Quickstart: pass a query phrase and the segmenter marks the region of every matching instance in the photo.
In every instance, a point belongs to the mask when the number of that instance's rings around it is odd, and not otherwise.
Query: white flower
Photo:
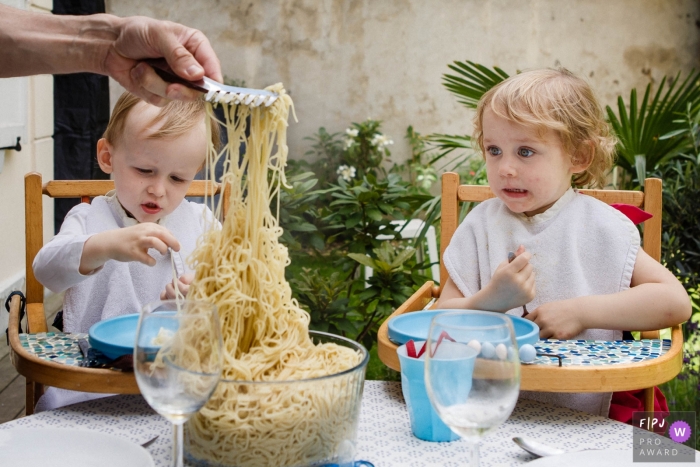
[[[393,140],[392,140],[388,137],[380,133],[376,133],[373,137],[370,143],[374,146],[381,150],[382,149],[387,146],[390,145],[394,144]]]
[[[346,128],[345,132],[347,136],[344,140],[344,149],[346,150],[350,148],[355,142],[355,138],[357,137],[359,133],[358,129]]]
[[[351,166],[344,165],[340,165],[342,166],[339,166],[336,173],[342,177],[345,181],[349,181],[355,177],[356,173],[356,168]]]

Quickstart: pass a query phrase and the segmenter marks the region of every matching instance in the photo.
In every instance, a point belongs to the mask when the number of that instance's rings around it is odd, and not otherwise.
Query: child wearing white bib
[[[525,72],[509,78],[485,93],[477,106],[474,137],[485,158],[488,182],[496,198],[485,201],[471,211],[456,231],[442,258],[449,275],[437,304],[437,308],[465,308],[523,315],[523,304],[530,313],[525,317],[540,326],[540,338],[613,340],[621,338],[622,329],[655,330],[678,324],[690,318],[691,306],[685,290],[675,276],[641,249],[639,233],[631,221],[616,209],[591,197],[577,193],[574,188],[604,186],[605,178],[613,163],[615,140],[611,135],[601,109],[588,84],[565,70],[542,69]],[[541,393],[523,392],[523,396],[608,417],[611,393]],[[516,252],[516,258],[509,262],[508,251]]]

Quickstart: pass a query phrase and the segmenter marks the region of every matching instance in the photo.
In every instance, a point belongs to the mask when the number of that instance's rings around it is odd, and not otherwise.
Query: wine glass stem
[[[472,443],[470,467],[479,467],[479,444],[477,443]]]
[[[183,456],[183,423],[173,423],[173,432],[172,467],[184,467]]]

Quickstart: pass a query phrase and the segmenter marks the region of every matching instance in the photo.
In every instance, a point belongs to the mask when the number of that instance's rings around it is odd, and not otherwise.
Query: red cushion
[[[630,424],[633,416],[633,412],[641,412],[645,411],[644,404],[644,389],[640,390],[613,392],[609,414],[609,418],[626,423]],[[659,413],[662,418],[669,412],[669,410],[665,396],[658,387],[654,387],[654,412]],[[662,431],[666,430],[663,427]]]

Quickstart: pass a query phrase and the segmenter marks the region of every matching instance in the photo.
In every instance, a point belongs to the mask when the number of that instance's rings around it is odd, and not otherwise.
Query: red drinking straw
[[[418,352],[416,350],[415,343],[413,340],[409,340],[406,344],[407,356],[411,358],[420,358],[426,350],[426,346],[427,342],[426,341]],[[455,342],[455,340],[449,336],[449,335],[446,331],[442,331],[439,337],[435,346],[435,351],[431,355],[432,358],[443,340],[443,339],[447,339],[448,341]]]

